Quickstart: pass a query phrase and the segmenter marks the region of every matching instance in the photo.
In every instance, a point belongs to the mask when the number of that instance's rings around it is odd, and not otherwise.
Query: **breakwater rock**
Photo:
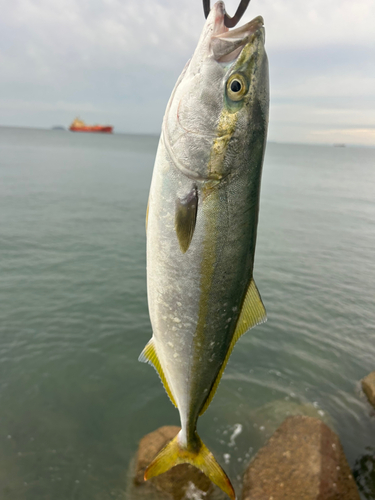
[[[375,370],[368,375],[361,381],[362,388],[369,401],[375,409]]]
[[[242,500],[361,500],[338,436],[319,419],[303,416],[293,416],[287,418],[272,436],[264,447],[260,449],[246,471],[244,477]]]
[[[320,419],[299,415],[286,418],[270,438],[266,445],[260,449],[246,470],[243,480],[242,500],[361,500],[358,491],[338,436]],[[138,451],[131,467],[126,498],[130,500],[228,500],[227,496],[196,468],[188,464],[178,465],[167,472],[146,482],[143,478],[145,469],[157,454],[179,431],[179,426],[164,426],[143,437],[139,444]]]

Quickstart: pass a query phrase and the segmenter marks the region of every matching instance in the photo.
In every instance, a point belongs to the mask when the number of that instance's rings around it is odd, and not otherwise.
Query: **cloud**
[[[6,110],[5,109],[17,111],[27,110],[28,111],[66,111],[74,113],[78,106],[81,112],[97,113],[106,111],[95,106],[91,103],[87,102],[72,102],[56,101],[57,102],[35,101],[11,99],[7,100],[0,100],[0,109]]]
[[[88,120],[113,122],[117,130],[158,133],[165,105],[179,73],[194,50],[204,22],[201,0],[178,0],[62,0],[0,0],[1,15],[0,24],[0,124],[8,124],[48,126],[52,123],[69,123],[74,115],[80,113]],[[337,124],[351,131],[362,120],[362,130],[374,126],[369,114],[375,116],[374,91],[375,85],[374,46],[375,2],[371,0],[338,0],[307,2],[296,0],[252,0],[243,22],[259,14],[264,15],[266,30],[266,44],[270,62],[271,92],[271,136],[278,140],[318,140],[317,128],[338,130]],[[229,13],[234,14],[238,0],[230,0],[225,4]],[[312,130],[302,134],[300,130]]]

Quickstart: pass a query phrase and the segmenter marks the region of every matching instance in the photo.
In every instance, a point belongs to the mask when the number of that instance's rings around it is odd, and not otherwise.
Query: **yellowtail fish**
[[[210,404],[236,341],[249,329],[266,320],[265,310],[253,278],[253,267],[258,218],[261,175],[267,133],[269,101],[267,57],[265,53],[263,19],[259,17],[240,28],[229,31],[224,24],[224,2],[217,2],[211,9],[195,52],[176,83],[166,110],[152,178],[147,215],[147,276],[148,300],[153,336],[141,354],[140,360],[154,365],[173,404],[179,409],[182,430],[158,455],[146,469],[145,480],[158,475],[181,463],[189,463],[200,469],[233,500],[235,493],[228,477],[199,437],[196,430],[197,420]]]

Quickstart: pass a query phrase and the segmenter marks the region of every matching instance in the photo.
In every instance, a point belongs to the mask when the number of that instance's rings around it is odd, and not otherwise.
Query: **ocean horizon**
[[[333,142],[301,142],[269,140],[266,143],[273,144],[300,145],[304,145],[334,147],[340,147],[367,148],[371,149],[375,148],[375,142],[373,145],[344,142],[339,143]],[[55,125],[48,127],[33,127],[13,125],[0,125],[0,129],[22,129],[29,130],[52,131],[65,131],[70,132],[69,127],[62,125]],[[133,132],[128,132],[120,130],[119,131],[114,127],[113,133],[103,135],[126,135],[133,136],[160,137],[160,132],[151,133]]]

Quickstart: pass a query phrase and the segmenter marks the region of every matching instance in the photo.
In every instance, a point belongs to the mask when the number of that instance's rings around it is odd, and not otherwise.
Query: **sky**
[[[59,125],[67,127],[77,115],[89,123],[113,124],[117,132],[158,134],[168,98],[182,69],[194,50],[204,23],[202,0],[0,0],[0,126],[19,126],[48,128]],[[270,91],[271,97],[269,139],[277,142],[343,143],[375,146],[375,0],[252,0],[240,25],[259,15],[265,19],[266,43],[270,69]],[[237,7],[238,0],[227,0],[226,11],[232,16]]]

